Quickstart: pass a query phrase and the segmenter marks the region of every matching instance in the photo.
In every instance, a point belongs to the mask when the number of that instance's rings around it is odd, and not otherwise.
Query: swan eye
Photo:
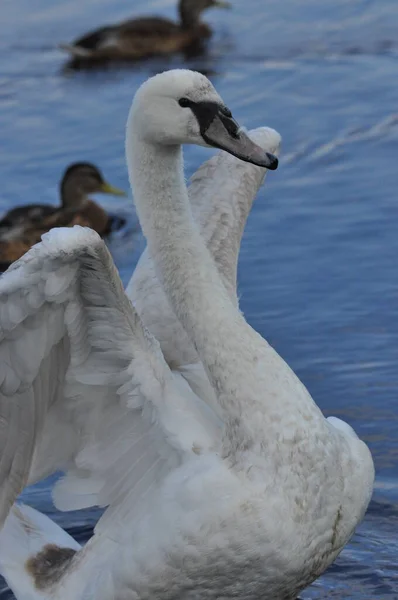
[[[179,100],[179,105],[182,107],[187,107],[191,106],[192,102],[188,99],[184,97]]]

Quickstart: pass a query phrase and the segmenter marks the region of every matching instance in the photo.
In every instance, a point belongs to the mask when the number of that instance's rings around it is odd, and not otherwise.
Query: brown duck
[[[200,46],[201,42],[211,36],[211,30],[208,25],[200,21],[201,14],[207,9],[213,7],[227,8],[231,5],[223,0],[180,0],[178,8],[180,19],[178,23],[165,18],[157,17],[149,17],[137,18],[113,25],[103,27],[87,34],[71,44],[61,44],[61,48],[69,52],[73,58],[68,66],[76,68],[82,66],[109,60],[133,60],[158,55],[174,53],[189,50],[189,48]]]
[[[108,215],[105,210],[87,196],[91,193],[101,193],[125,196],[124,192],[106,182],[98,168],[89,163],[74,163],[67,168],[62,178],[60,186],[61,206],[57,207],[41,204],[21,206],[11,210],[0,221],[0,270],[4,271],[10,264],[22,256],[31,246],[40,241],[41,235],[53,227],[72,226],[77,224],[90,227],[103,236],[124,224],[124,219]]]

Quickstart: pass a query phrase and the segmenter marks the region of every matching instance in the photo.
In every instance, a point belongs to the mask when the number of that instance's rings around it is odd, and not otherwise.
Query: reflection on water
[[[173,0],[126,3],[121,0],[35,0],[3,0],[0,6],[0,211],[24,202],[56,202],[58,181],[66,164],[83,159],[101,165],[116,186],[127,189],[128,183],[123,153],[125,120],[132,96],[142,80],[162,69],[187,66],[209,73],[237,119],[250,128],[266,123],[281,132],[284,143],[280,169],[267,178],[267,187],[260,193],[248,222],[241,253],[239,282],[241,305],[249,322],[261,332],[297,372],[327,416],[331,414],[345,418],[371,446],[377,471],[374,499],[363,524],[331,569],[301,596],[305,598],[398,599],[398,418],[397,271],[398,173],[395,163],[398,134],[398,36],[398,3],[394,0],[288,0],[273,4],[258,0],[236,1],[233,11],[208,13],[205,19],[215,27],[215,36],[206,55],[182,63],[180,56],[146,61],[137,66],[64,74],[65,57],[55,46],[95,27],[127,17],[132,13],[176,15]],[[128,214],[129,228],[113,237],[109,244],[124,281],[128,280],[143,246],[131,201],[98,198],[102,205],[113,212],[120,210]],[[88,539],[98,511],[54,515],[56,519],[80,540]],[[24,493],[27,502],[53,515],[48,481]],[[190,175],[209,154],[208,149],[186,148],[186,168]]]

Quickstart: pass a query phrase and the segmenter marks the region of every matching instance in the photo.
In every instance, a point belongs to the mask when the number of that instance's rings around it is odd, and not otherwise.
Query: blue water
[[[286,0],[277,3],[264,0],[236,1],[233,11],[207,13],[216,33],[206,55],[187,64],[207,71],[236,118],[248,128],[267,124],[281,132],[284,142],[280,169],[269,175],[250,216],[242,245],[239,282],[241,305],[249,322],[266,337],[298,374],[326,415],[342,416],[367,441],[373,453],[377,474],[374,496],[367,515],[354,538],[327,573],[301,595],[304,599],[398,599],[398,322],[397,311],[398,289],[397,261],[398,253],[398,0]],[[0,211],[28,201],[56,202],[58,180],[68,162],[87,159],[98,164],[113,184],[129,189],[123,151],[126,115],[135,89],[151,73],[185,64],[180,57],[151,61],[129,68],[66,75],[62,71],[64,56],[56,47],[95,26],[136,14],[176,14],[173,0],[123,2],[115,0],[1,0],[0,13]],[[109,244],[124,281],[128,281],[143,245],[131,202],[99,199],[105,207],[128,214],[130,226],[127,236],[116,235]],[[81,540],[87,539],[99,513],[88,511],[70,514],[54,513],[56,520]],[[24,500],[53,515],[49,492],[51,481],[27,491]],[[210,153],[203,148],[186,148],[186,168],[190,175]]]

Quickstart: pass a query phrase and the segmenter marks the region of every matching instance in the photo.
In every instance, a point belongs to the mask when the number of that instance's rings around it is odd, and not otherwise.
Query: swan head
[[[193,144],[209,147],[215,147],[226,151],[244,161],[273,170],[278,167],[278,159],[253,142],[238,124],[209,80],[203,75],[197,72],[181,69],[164,72],[149,79],[140,87],[135,96],[127,125],[127,146],[129,146],[129,140],[136,136],[142,141],[159,145],[170,146],[185,144]]]

